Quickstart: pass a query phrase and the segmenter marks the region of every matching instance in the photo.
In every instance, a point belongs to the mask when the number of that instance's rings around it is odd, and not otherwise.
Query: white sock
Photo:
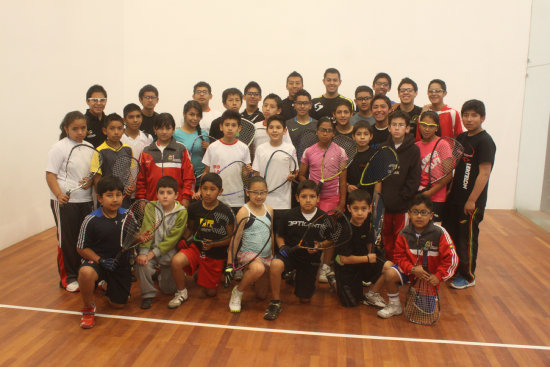
[[[398,304],[400,304],[399,295],[399,293],[396,293],[392,294],[388,293],[389,303]]]

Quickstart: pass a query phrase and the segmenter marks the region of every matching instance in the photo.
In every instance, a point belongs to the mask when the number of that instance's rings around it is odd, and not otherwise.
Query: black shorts
[[[98,275],[98,280],[105,280],[107,283],[107,287],[106,296],[114,303],[121,304],[125,304],[128,302],[128,298],[130,294],[131,282],[131,273],[130,268],[126,263],[120,266],[112,272],[108,271],[96,263],[90,260],[86,260],[81,264],[81,268],[87,266],[92,267]]]
[[[296,270],[295,287],[295,295],[300,298],[305,298],[309,299],[313,296],[315,289],[315,284],[320,263],[320,255],[318,254],[310,255],[306,253],[304,255],[305,250],[295,250],[298,252],[292,252],[288,257],[284,257],[279,254],[275,254],[274,258],[283,261],[284,265],[284,271],[286,272]]]
[[[443,212],[443,211],[445,204],[444,202],[433,202],[433,211],[434,215],[433,218],[433,222],[442,222]]]
[[[374,283],[378,280],[382,273],[384,263],[380,260],[375,263],[366,263],[342,265],[335,263],[334,267],[337,285],[338,297],[343,306],[352,307],[358,305],[363,297],[363,290],[362,281],[365,280]]]

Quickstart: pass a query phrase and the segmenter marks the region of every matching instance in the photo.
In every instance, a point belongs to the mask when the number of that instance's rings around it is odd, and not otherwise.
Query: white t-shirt
[[[264,124],[264,121],[260,121],[255,123],[254,124],[256,130],[255,133],[253,145],[256,148],[265,143],[270,141],[269,135],[267,133],[267,128]],[[291,138],[290,137],[288,133],[285,133],[282,138],[283,143],[288,143],[292,144]]]
[[[140,131],[139,135],[134,139],[125,134],[121,138],[121,142],[131,147],[132,149],[133,157],[139,160],[139,158],[145,147],[150,145],[153,141],[152,136],[142,131]]]
[[[210,167],[210,172],[217,173],[231,162],[238,161],[242,161],[247,164],[250,164],[250,153],[247,145],[238,140],[231,144],[226,144],[220,139],[209,145],[202,160],[203,164]],[[234,170],[230,167],[222,172],[221,176],[223,181],[222,186],[225,194],[234,193],[231,195],[220,195],[219,200],[231,207],[241,207],[245,202],[245,198],[239,166],[235,165],[238,170]]]
[[[71,188],[76,187],[82,178],[86,177],[89,173],[94,150],[84,150],[79,155],[75,155],[78,159],[71,158],[71,164],[67,171],[67,161],[72,148],[79,143],[65,137],[54,144],[48,154],[46,172],[50,172],[57,175],[57,181],[61,190],[64,192]],[[71,193],[69,202],[74,203],[92,202],[92,190],[89,188],[85,190],[81,189],[76,190]],[[53,192],[50,189],[50,196],[52,200],[57,200]],[[84,144],[93,147],[89,142],[84,141],[80,144]]]
[[[202,116],[202,120],[201,118],[200,125],[201,129],[205,130],[208,135],[209,133],[212,121],[222,115],[223,114],[218,111],[216,111],[210,108],[211,109],[207,112],[203,111]]]
[[[281,145],[274,147],[269,141],[257,147],[255,154],[254,161],[252,165],[253,170],[259,172],[266,180],[269,191],[277,189],[269,194],[266,199],[266,203],[275,209],[291,209],[291,184],[288,180],[283,186],[277,188],[280,184],[284,182],[292,169],[298,170],[296,151],[292,144],[283,142]],[[268,171],[266,177],[266,167],[269,160],[273,153],[278,150],[281,150],[291,155],[291,157],[283,153],[277,153],[269,163]]]

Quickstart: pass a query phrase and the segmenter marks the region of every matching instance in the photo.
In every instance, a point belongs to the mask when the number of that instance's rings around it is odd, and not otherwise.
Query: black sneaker
[[[150,309],[152,306],[153,298],[144,298],[141,303],[141,309]]]
[[[278,315],[282,310],[282,303],[279,299],[279,301],[272,300],[269,304],[269,305],[264,315],[264,319],[269,320],[273,320],[277,319]]]

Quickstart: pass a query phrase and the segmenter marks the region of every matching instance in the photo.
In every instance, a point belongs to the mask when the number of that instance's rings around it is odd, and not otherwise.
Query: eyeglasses
[[[319,128],[318,130],[323,133],[332,133],[334,130],[331,128]]]
[[[260,96],[260,93],[258,92],[247,92],[246,94],[250,96],[252,96],[256,97]]]
[[[306,106],[312,103],[308,101],[301,101],[299,102],[294,102],[294,105],[302,106]]]
[[[399,88],[399,93],[410,93],[414,92],[414,88],[401,88],[400,90]]]
[[[387,82],[380,82],[379,81],[375,82],[376,87],[377,86],[388,87],[389,85],[389,83]]]
[[[428,210],[422,210],[412,209],[414,210],[409,210],[409,213],[412,215],[416,216],[420,215],[420,216],[424,217],[428,216],[432,214],[432,212]]]
[[[208,90],[195,90],[195,94],[200,95],[206,95],[210,94]]]
[[[357,97],[356,99],[358,102],[367,101],[372,99],[372,97],[368,96],[366,97]]]
[[[264,196],[268,194],[268,191],[264,190],[259,191],[257,190],[248,190],[248,193],[251,194],[257,195],[260,196]]]
[[[442,93],[445,91],[442,89],[430,89],[429,88],[428,93],[433,94],[437,94]]]
[[[142,98],[145,100],[155,100],[159,98],[156,96],[143,96]]]
[[[107,99],[108,98],[88,98],[87,100],[92,103],[106,103]]]

